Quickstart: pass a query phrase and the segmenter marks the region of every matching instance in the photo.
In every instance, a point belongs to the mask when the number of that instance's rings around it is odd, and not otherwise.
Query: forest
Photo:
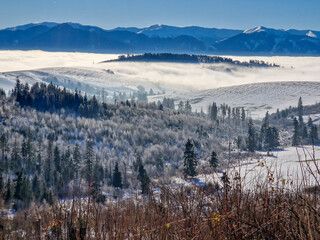
[[[283,110],[271,115],[267,112],[265,118],[261,121],[249,119],[244,108],[233,108],[225,104],[219,106],[213,102],[208,108],[207,112],[193,112],[190,102],[175,103],[173,99],[165,98],[162,102],[154,103],[140,102],[135,99],[116,102],[112,104],[98,101],[94,95],[90,98],[76,90],[72,92],[51,84],[35,84],[30,87],[17,79],[16,85],[8,97],[2,89],[0,93],[0,146],[1,154],[0,177],[1,203],[2,209],[11,209],[17,217],[28,213],[31,218],[35,218],[34,211],[41,211],[40,215],[53,221],[51,232],[52,239],[95,239],[80,231],[87,231],[91,227],[82,225],[81,220],[88,224],[89,220],[75,213],[73,207],[80,209],[87,205],[86,217],[98,217],[95,207],[99,206],[99,214],[105,211],[114,214],[118,211],[144,211],[149,207],[152,214],[171,209],[163,205],[175,200],[186,205],[193,197],[185,199],[183,191],[192,192],[194,196],[201,196],[202,201],[209,203],[205,194],[216,191],[222,198],[231,188],[231,182],[225,170],[228,163],[259,155],[256,150],[272,150],[286,146],[298,146],[302,141],[318,143],[318,128],[310,121],[306,124],[302,120],[303,111],[309,111],[310,107],[304,107],[300,97],[297,107]],[[171,184],[170,179],[174,177],[180,177],[192,182],[198,174],[223,172],[222,185],[217,184],[178,190]],[[42,235],[37,224],[38,219],[24,226],[31,239],[38,239],[31,233]],[[74,217],[62,214],[61,210],[70,208],[61,204],[69,204],[72,200],[72,210],[63,210],[77,215],[78,221],[74,226],[67,222]],[[19,233],[7,230],[1,232],[9,239],[18,239]],[[119,236],[110,239],[122,239],[128,237],[130,233],[121,232]],[[12,223],[4,217],[0,223],[2,227]],[[113,206],[114,201],[124,204],[122,210]],[[161,188],[160,198],[154,196],[154,190]],[[282,131],[292,131],[291,137],[286,138]],[[63,225],[69,230],[67,236],[62,233]],[[68,221],[52,220],[58,216]],[[217,214],[215,219],[221,219],[223,214]],[[164,203],[161,194],[170,202]],[[169,194],[178,194],[173,200]],[[136,201],[141,203],[135,209]],[[168,226],[165,235],[171,230]],[[157,208],[151,204],[160,204]],[[109,204],[114,207],[105,208]],[[230,194],[240,194],[234,191]],[[11,230],[16,226],[10,225]],[[21,221],[14,217],[14,221]],[[104,230],[98,229],[101,234]]]
[[[175,62],[198,63],[225,63],[245,67],[281,67],[276,64],[271,64],[263,61],[255,60],[251,60],[248,62],[243,62],[235,60],[228,58],[216,56],[200,55],[179,54],[169,53],[143,53],[145,54],[129,55],[122,55],[117,58],[119,59],[104,61],[109,62],[138,61],[142,61],[149,62],[147,61],[164,62]]]

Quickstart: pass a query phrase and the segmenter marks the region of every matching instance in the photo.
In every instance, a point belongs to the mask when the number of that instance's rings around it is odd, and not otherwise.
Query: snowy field
[[[320,77],[320,58],[316,57],[242,57],[226,56],[236,60],[247,61],[251,59],[260,60],[281,65],[281,68],[271,68],[265,69],[236,67],[224,64],[209,64],[137,62],[120,62],[100,63],[103,61],[117,58],[117,55],[107,54],[78,53],[64,52],[23,51],[0,51],[0,87],[9,90],[13,88],[17,75],[24,82],[34,83],[36,81],[52,82],[66,86],[75,86],[83,84],[95,89],[104,88],[110,95],[118,91],[130,92],[136,90],[139,85],[144,86],[148,91],[151,87],[156,93],[165,90],[168,97],[173,97],[177,100],[191,100],[194,109],[206,111],[209,104],[213,101],[220,103],[226,103],[232,106],[241,106],[246,107],[254,118],[263,116],[267,110],[274,112],[277,108],[281,109],[297,103],[297,99],[302,96],[304,104],[312,104],[320,100],[320,87],[319,83]],[[150,98],[150,100],[161,100],[165,95]]]
[[[304,106],[320,102],[320,82],[270,82],[268,83],[262,83],[248,84],[244,85],[199,91],[166,94],[166,97],[174,98],[177,104],[180,100],[184,102],[189,100],[193,108],[199,111],[202,109],[207,112],[208,107],[213,101],[219,104],[225,103],[233,107],[245,107],[249,115],[254,119],[263,118],[266,112],[272,113],[276,112],[277,108],[282,109],[292,106],[297,106],[297,103],[300,96],[302,97]],[[149,98],[155,101],[160,100],[164,96],[154,96]]]
[[[237,176],[236,173],[240,173],[241,183],[245,189],[256,189],[256,185],[278,188],[283,188],[288,190],[292,190],[301,187],[319,185],[320,181],[320,146],[305,146],[296,148],[292,147],[285,148],[284,150],[274,151],[272,156],[267,156],[267,152],[257,152],[262,154],[262,159],[257,159],[253,158],[231,166],[226,170],[228,173],[230,178],[232,179]],[[223,173],[214,173],[216,174],[198,175],[195,183],[199,185],[210,182],[212,183],[217,182],[222,186],[221,178]],[[185,184],[189,185],[193,183],[186,183],[182,178],[174,178],[174,182],[177,184]],[[313,172],[314,176],[310,173]]]

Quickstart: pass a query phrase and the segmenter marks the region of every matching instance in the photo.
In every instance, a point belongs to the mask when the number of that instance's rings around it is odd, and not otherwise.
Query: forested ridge
[[[300,97],[297,108],[289,108],[271,115],[267,112],[264,119],[260,121],[248,118],[245,109],[232,107],[225,104],[219,106],[214,102],[208,106],[207,112],[194,112],[189,101],[176,103],[172,99],[166,98],[156,103],[137,102],[134,98],[112,104],[98,101],[95,96],[87,96],[78,90],[72,91],[50,84],[35,84],[30,87],[17,79],[16,85],[9,97],[0,89],[0,190],[1,195],[0,203],[2,214],[6,214],[7,209],[15,209],[13,220],[0,217],[0,237],[5,236],[11,239],[25,235],[32,239],[46,236],[56,239],[93,239],[97,237],[109,239],[136,238],[143,236],[179,236],[187,239],[201,232],[201,236],[235,236],[225,230],[234,221],[241,227],[243,219],[259,219],[266,221],[264,211],[248,212],[256,198],[268,198],[267,209],[280,207],[273,195],[255,190],[253,194],[246,196],[241,188],[241,179],[236,177],[232,180],[225,170],[227,164],[251,157],[260,157],[253,152],[257,150],[272,150],[280,147],[318,141],[318,130],[311,120],[306,124],[302,119],[304,108]],[[196,181],[197,175],[204,173],[216,174],[221,173],[221,184],[206,184],[203,186],[183,187],[175,188],[169,180],[174,177],[185,179],[189,183]],[[272,230],[277,236],[281,236],[288,223],[283,225],[281,220],[281,229],[273,226]],[[289,198],[293,207],[301,214],[300,202]],[[285,200],[284,191],[280,189],[276,196]],[[267,236],[272,233],[258,230],[257,234]],[[290,218],[290,225],[296,224],[295,218]],[[238,205],[236,198],[241,197],[242,204]],[[276,215],[268,214],[270,218],[279,219]],[[293,133],[287,138],[283,131]],[[317,107],[305,107],[306,112]],[[231,216],[239,213],[240,220]],[[159,191],[159,197],[154,196],[154,191]],[[207,215],[208,209],[215,214]],[[280,212],[286,216],[291,212]],[[138,216],[140,223],[134,221]],[[188,229],[184,233],[180,229]],[[247,212],[242,217],[241,212]],[[249,227],[255,229],[255,224]],[[114,228],[118,223],[120,227]]]
[[[135,61],[139,62],[139,61],[171,62],[199,63],[206,63],[210,64],[215,63],[224,63],[229,64],[246,67],[281,67],[276,64],[271,64],[263,61],[255,60],[250,60],[247,62],[243,61],[243,62],[229,58],[221,57],[217,56],[199,55],[182,54],[164,53],[143,53],[145,54],[129,55],[122,55],[117,58],[119,59],[109,60],[104,62],[112,62]]]
[[[101,194],[114,184],[114,172],[116,164],[118,171],[122,174],[121,186],[127,189],[141,189],[141,176],[147,175],[151,178],[165,174],[171,176],[179,172],[183,166],[184,146],[187,139],[191,139],[196,148],[197,158],[206,160],[213,150],[222,153],[225,147],[222,143],[228,141],[228,137],[235,137],[236,130],[240,125],[245,129],[245,120],[230,115],[229,124],[226,120],[220,125],[216,115],[211,121],[204,113],[191,113],[191,104],[180,104],[180,111],[172,109],[172,100],[166,99],[161,103],[139,103],[134,100],[120,102],[113,104],[99,103],[93,95],[90,99],[77,91],[71,92],[51,84],[35,84],[31,87],[18,81],[9,98],[2,91],[0,117],[1,122],[2,172],[1,188],[5,193],[5,202],[7,206],[19,209],[29,206],[32,201],[41,202],[45,200],[50,203],[56,194],[61,198],[67,197],[70,192],[70,186],[82,178],[88,180],[88,176],[92,177],[97,193]],[[222,126],[226,124],[233,130],[231,135],[226,136]],[[16,186],[23,186],[19,196],[15,196]],[[244,129],[240,134],[245,135]]]

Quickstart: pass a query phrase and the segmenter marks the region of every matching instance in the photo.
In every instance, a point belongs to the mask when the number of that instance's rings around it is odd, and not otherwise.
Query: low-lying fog
[[[249,59],[262,60],[281,65],[281,68],[272,68],[264,69],[236,67],[220,64],[189,64],[181,63],[129,62],[98,63],[105,60],[117,58],[117,55],[111,54],[102,54],[82,53],[60,52],[26,51],[0,51],[0,72],[31,70],[43,68],[62,67],[80,67],[104,69],[110,69],[122,79],[145,81],[159,84],[165,87],[188,90],[202,90],[230,86],[252,83],[283,81],[320,81],[320,57],[246,57],[226,56],[241,61],[248,61]]]

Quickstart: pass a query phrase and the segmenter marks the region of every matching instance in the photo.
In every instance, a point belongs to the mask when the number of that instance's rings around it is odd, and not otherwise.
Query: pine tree
[[[178,110],[181,114],[182,113],[184,112],[184,104],[181,100],[178,104]]]
[[[217,120],[217,116],[218,110],[217,106],[215,102],[212,102],[214,103],[210,106],[209,111],[210,115],[210,119],[211,121],[215,121]]]
[[[4,163],[5,158],[5,154],[8,150],[7,142],[7,138],[6,138],[5,134],[2,134],[0,138],[0,142],[1,156],[2,163]]]
[[[21,167],[21,158],[19,153],[18,144],[17,146],[17,141],[15,140],[14,144],[12,149],[11,156],[10,166],[13,171],[17,171],[21,169],[22,165]]]
[[[279,109],[279,107],[276,112],[276,117],[278,120],[281,119],[281,115]]]
[[[32,190],[34,197],[36,201],[40,202],[43,192],[42,191],[42,187],[41,183],[37,174],[33,177],[32,184]]]
[[[218,160],[217,155],[215,151],[212,151],[209,163],[210,163],[210,165],[215,171],[216,169],[218,164]]]
[[[311,128],[313,124],[313,122],[310,116],[309,115],[308,123],[308,127]]]
[[[307,139],[309,137],[307,129],[307,126],[304,125],[303,127],[302,134],[302,139]]]
[[[79,175],[81,160],[81,156],[80,149],[78,144],[76,144],[74,149],[73,156],[73,162],[75,169],[75,173],[76,173],[75,175],[78,180]]]
[[[112,183],[115,188],[122,188],[122,176],[120,171],[119,170],[118,162],[116,162],[113,173]]]
[[[299,117],[303,115],[303,107],[302,98],[300,97],[298,101],[298,108],[297,106],[298,110],[297,108],[298,114]]]
[[[29,178],[24,175],[23,171],[20,171],[16,173],[15,186],[13,198],[14,198],[15,202],[14,208],[17,210],[23,208],[28,208],[32,200],[32,192]]]
[[[86,146],[85,159],[85,174],[88,181],[90,181],[92,180],[93,166],[94,162],[94,158],[93,141],[91,140],[87,140]]]
[[[6,205],[10,204],[12,200],[13,196],[13,192],[12,188],[11,179],[9,178],[6,185],[6,190],[4,196],[4,200]]]
[[[139,166],[138,173],[138,177],[137,177],[138,179],[141,183],[142,194],[148,194],[149,190],[150,180],[145,169],[144,168],[144,167],[141,163]]]
[[[187,101],[185,105],[185,109],[184,110],[185,114],[189,115],[190,113],[191,115],[192,109],[191,105],[189,101]]]
[[[278,130],[274,127],[268,127],[266,131],[265,140],[265,148],[269,150],[271,150],[279,146],[279,135]]]
[[[302,99],[300,96],[298,103],[297,112],[298,110],[298,117],[300,126],[300,130],[303,131],[304,124],[303,119],[303,106]]]
[[[54,162],[56,171],[61,172],[61,165],[60,152],[58,146],[56,145],[54,149]]]
[[[319,139],[318,136],[318,130],[316,125],[312,125],[310,132],[310,136],[312,140],[312,144],[313,143]]]
[[[26,172],[29,174],[33,173],[35,169],[34,166],[34,162],[35,156],[34,149],[30,133],[29,133],[27,138],[26,145],[26,154],[25,158],[26,162]]]
[[[55,166],[54,164],[52,150],[53,152],[53,144],[52,140],[49,140],[48,142],[47,151],[47,155],[44,164],[44,175],[46,183],[49,186],[53,184],[54,182],[54,174]]]
[[[298,118],[294,118],[293,124],[294,126],[294,131],[292,141],[292,146],[298,146],[300,142],[300,130],[299,123],[297,119]]]
[[[196,174],[197,158],[194,150],[194,146],[190,139],[188,139],[188,140],[185,147],[184,156],[184,176],[187,177],[189,176],[192,177],[196,176],[197,172]]]
[[[245,123],[246,118],[245,109],[244,108],[240,108],[242,109],[241,114],[241,119],[242,123]],[[244,125],[243,124],[243,126],[244,126]]]
[[[256,136],[254,125],[252,119],[249,120],[248,129],[248,148],[249,152],[254,152],[256,148],[256,138],[255,134]]]

